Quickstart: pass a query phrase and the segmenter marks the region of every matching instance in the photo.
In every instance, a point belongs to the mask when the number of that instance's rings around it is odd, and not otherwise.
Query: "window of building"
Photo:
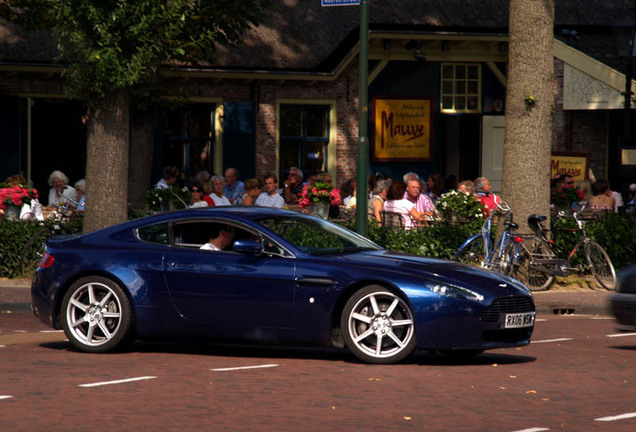
[[[327,155],[329,140],[329,116],[331,107],[327,105],[301,105],[285,104],[280,106],[280,112],[279,119],[280,123],[279,168],[279,179],[286,179],[288,167],[297,166],[304,172],[327,171]]]
[[[180,168],[186,179],[190,178],[203,169],[212,172],[213,160],[214,130],[214,116],[216,105],[212,104],[200,103],[163,111],[163,130],[164,134],[162,146],[162,166],[174,165]]]
[[[481,65],[477,64],[443,63],[441,77],[441,112],[466,113],[477,113],[481,111]]]

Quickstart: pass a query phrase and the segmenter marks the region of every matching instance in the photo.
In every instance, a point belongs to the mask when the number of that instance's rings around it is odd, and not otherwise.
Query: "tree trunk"
[[[502,195],[516,214],[516,222],[520,224],[522,232],[527,230],[527,217],[533,213],[549,216],[549,202],[550,162],[552,131],[552,119],[555,103],[554,88],[555,84],[554,75],[553,35],[555,6],[554,0],[510,0],[510,28],[508,78],[506,101],[506,126],[504,151]]]
[[[127,192],[129,156],[129,92],[121,90],[110,94],[101,100],[88,122],[86,182],[86,210],[83,229],[85,233],[116,224],[127,220]]]
[[[147,192],[151,185],[151,179],[152,163],[154,147],[154,135],[156,123],[156,111],[153,109],[133,115],[132,126],[132,137],[130,147],[130,159],[131,163],[129,169],[128,181],[129,187],[129,201],[134,209],[144,209],[146,205],[145,199]]]

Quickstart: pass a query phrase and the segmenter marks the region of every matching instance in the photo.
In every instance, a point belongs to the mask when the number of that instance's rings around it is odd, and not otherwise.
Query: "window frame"
[[[476,113],[478,114],[482,112],[482,63],[458,62],[442,62],[440,65],[440,112],[445,113]],[[453,68],[453,75],[452,80],[444,77],[444,69],[449,66]],[[466,76],[462,78],[457,78],[457,66],[466,67]],[[476,108],[468,108],[468,97],[473,96],[477,98],[477,104]],[[477,93],[468,93],[468,82],[477,82]],[[457,109],[457,98],[462,96],[466,98],[466,104],[464,108]],[[477,70],[477,78],[469,78],[468,68],[475,67]],[[452,93],[444,92],[444,82],[452,82]],[[445,98],[452,97],[453,108],[444,108]],[[465,89],[463,93],[457,93],[458,82],[464,82]]]

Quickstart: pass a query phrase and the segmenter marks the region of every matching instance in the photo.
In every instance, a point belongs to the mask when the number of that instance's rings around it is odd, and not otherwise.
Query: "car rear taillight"
[[[48,254],[49,253],[45,253],[45,254],[40,262],[39,267],[40,268],[47,268],[51,266],[54,262],[54,260],[55,260],[53,256]]]

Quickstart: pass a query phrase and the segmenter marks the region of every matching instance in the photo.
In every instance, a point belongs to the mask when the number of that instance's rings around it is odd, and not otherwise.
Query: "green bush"
[[[20,275],[20,259],[23,248],[31,237],[31,236],[45,227],[50,226],[56,222],[49,220],[43,221],[31,221],[17,222],[0,219],[0,277],[7,278],[13,278],[31,275]],[[78,219],[65,225],[66,229],[71,233],[79,233],[82,229],[82,219]]]

